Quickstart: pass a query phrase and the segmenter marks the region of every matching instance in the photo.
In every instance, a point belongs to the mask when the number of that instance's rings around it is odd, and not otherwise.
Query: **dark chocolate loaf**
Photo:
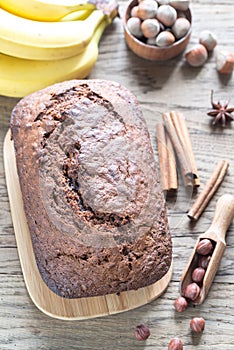
[[[167,272],[171,264],[172,254],[171,238],[169,233],[164,199],[161,190],[148,131],[136,98],[124,87],[114,82],[98,80],[73,81],[57,84],[27,96],[18,103],[12,112],[11,129],[15,148],[18,172],[23,198],[25,211],[39,270],[46,284],[58,295],[69,298],[105,295],[147,286],[162,278]]]

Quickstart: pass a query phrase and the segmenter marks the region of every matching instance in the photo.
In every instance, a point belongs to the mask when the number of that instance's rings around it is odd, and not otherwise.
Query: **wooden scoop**
[[[183,297],[185,294],[185,290],[188,284],[192,283],[192,273],[195,268],[198,267],[198,262],[199,256],[196,250],[198,244],[201,240],[206,238],[211,240],[214,247],[208,267],[201,285],[200,286],[201,288],[199,296],[191,302],[196,305],[203,303],[207,295],[219,266],[226,247],[225,237],[228,229],[234,217],[234,196],[226,194],[219,198],[216,205],[215,214],[212,223],[210,227],[205,233],[200,235],[195,246],[190,258],[181,278],[180,283],[180,292]]]

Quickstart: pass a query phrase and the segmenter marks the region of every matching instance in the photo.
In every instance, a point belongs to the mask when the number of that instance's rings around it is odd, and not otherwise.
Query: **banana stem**
[[[104,18],[109,22],[107,23],[111,23],[114,18],[118,15],[118,9],[116,5],[107,15],[102,9],[98,9],[94,10],[86,20],[86,23],[90,22],[90,26],[92,27],[95,26],[95,30],[97,28],[103,19]]]

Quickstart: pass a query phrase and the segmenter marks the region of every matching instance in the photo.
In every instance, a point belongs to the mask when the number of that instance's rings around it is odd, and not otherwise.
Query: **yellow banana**
[[[117,8],[110,13],[110,15],[105,15],[103,10],[94,10],[87,19],[79,21],[57,22],[39,22],[30,20],[16,16],[0,8],[0,49],[2,53],[20,58],[42,60],[51,60],[62,59],[76,55],[83,51],[90,41],[95,30],[105,17],[110,22],[117,13]]]
[[[74,11],[81,10],[91,9],[95,9],[96,5],[96,1],[80,0],[0,0],[0,7],[18,16],[38,21],[59,21],[61,18]]]
[[[84,20],[94,11],[91,9],[86,9],[84,10],[78,10],[70,13],[61,18],[60,21],[69,21]]]
[[[98,55],[98,44],[105,27],[109,24],[108,20],[104,19],[96,30],[91,41],[85,50],[79,55],[61,60],[53,61],[46,61],[26,60],[13,57],[2,54],[0,54],[0,64],[1,68],[0,83],[0,94],[2,95],[14,97],[22,97],[33,92],[52,84],[58,82],[71,79],[82,79],[88,76],[96,62]]]

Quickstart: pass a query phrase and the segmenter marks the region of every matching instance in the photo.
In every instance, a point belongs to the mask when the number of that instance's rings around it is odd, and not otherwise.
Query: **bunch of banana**
[[[0,55],[0,64],[2,71],[0,77],[0,94],[13,97],[21,97],[43,88],[54,83],[75,78],[82,79],[88,76],[96,62],[98,55],[98,43],[105,28],[108,24],[108,20],[103,20],[96,30],[92,39],[85,51],[78,55],[61,60],[49,61],[27,60],[1,54]]]
[[[0,81],[0,94],[15,97],[22,97],[30,93],[54,83],[75,78],[82,79],[88,76],[92,69],[98,57],[98,44],[105,27],[111,22],[118,12],[116,2],[112,2],[107,15],[104,10],[98,9],[94,9],[89,7],[73,11],[64,15],[59,21],[54,22],[36,21],[17,16],[0,8],[0,64],[1,68]],[[42,3],[46,0],[25,0],[21,3]],[[59,2],[59,0],[47,0],[47,3],[52,3]],[[5,0],[4,3],[10,4],[12,0]],[[72,0],[67,3],[78,3],[78,1]],[[14,0],[12,3],[19,2]]]
[[[85,20],[46,22],[40,22],[19,17],[0,8],[0,44],[1,52],[10,55],[21,58],[30,59],[40,59],[47,60],[62,59],[82,52],[89,43],[95,30],[104,18],[108,18],[111,22],[113,14],[106,15],[103,10],[99,9],[94,10]]]
[[[49,22],[62,20],[61,19],[65,16],[75,11],[82,10],[93,10],[102,6],[102,2],[99,3],[91,0],[0,0],[0,7],[13,14],[17,16],[37,21],[49,21]]]

